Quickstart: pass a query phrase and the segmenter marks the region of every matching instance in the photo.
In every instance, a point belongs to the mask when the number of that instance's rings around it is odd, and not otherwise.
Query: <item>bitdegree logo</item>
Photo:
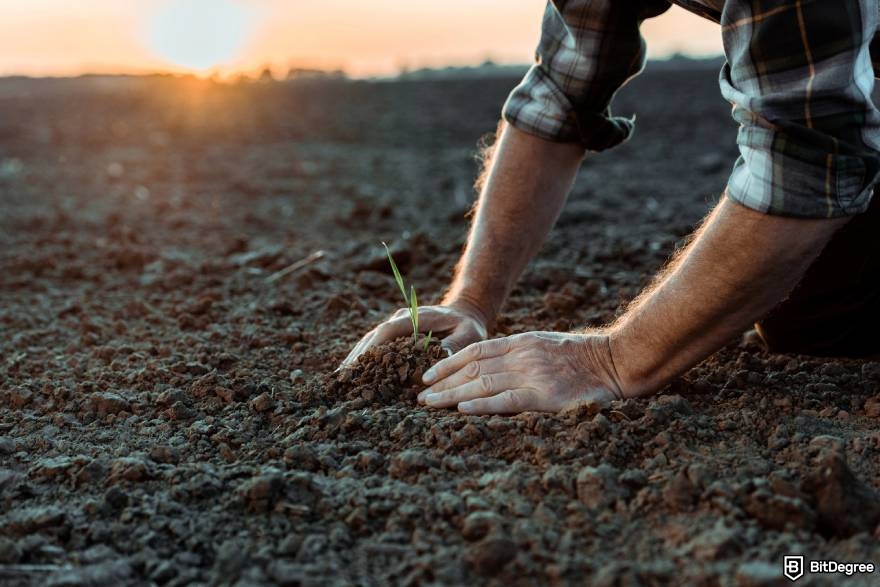
[[[850,576],[856,573],[873,573],[875,570],[875,565],[872,563],[840,563],[832,560],[830,561],[810,561],[810,573],[841,573]]]
[[[841,574],[847,576],[851,576],[855,574],[874,574],[876,567],[874,563],[854,562],[841,563],[833,560],[815,560],[809,561],[809,565],[805,566],[804,556],[800,555],[786,555],[783,560],[783,575],[791,581],[794,582],[803,577],[807,570],[811,574]]]

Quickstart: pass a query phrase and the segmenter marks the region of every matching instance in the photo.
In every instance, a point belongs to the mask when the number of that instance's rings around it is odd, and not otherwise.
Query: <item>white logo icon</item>
[[[794,582],[804,575],[804,556],[785,556],[783,564],[783,575]]]

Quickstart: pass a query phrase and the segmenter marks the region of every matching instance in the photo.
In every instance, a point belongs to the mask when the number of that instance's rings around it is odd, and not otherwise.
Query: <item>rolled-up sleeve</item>
[[[727,62],[719,76],[722,93],[733,105],[733,117],[740,125],[737,139],[741,155],[734,166],[727,187],[727,196],[748,207],[769,214],[809,218],[850,216],[867,210],[880,169],[880,116],[870,97],[875,82],[869,47],[878,25],[878,0],[838,0],[830,2],[729,0],[722,14],[722,32]]]
[[[544,139],[561,142],[580,142],[588,150],[599,151],[615,146],[628,138],[633,131],[633,119],[613,116],[609,107],[613,96],[627,80],[642,70],[645,60],[645,44],[639,30],[640,21],[663,12],[671,6],[664,0],[553,0],[547,4],[544,15],[540,42],[536,51],[535,62],[519,85],[512,91],[503,108],[503,119],[518,129]]]

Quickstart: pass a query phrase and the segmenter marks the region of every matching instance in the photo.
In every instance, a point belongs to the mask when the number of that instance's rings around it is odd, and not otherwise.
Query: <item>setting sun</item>
[[[158,6],[150,21],[147,36],[149,47],[161,58],[176,66],[196,71],[204,71],[222,65],[236,57],[245,45],[254,25],[254,15],[251,9],[232,0],[177,0]]]

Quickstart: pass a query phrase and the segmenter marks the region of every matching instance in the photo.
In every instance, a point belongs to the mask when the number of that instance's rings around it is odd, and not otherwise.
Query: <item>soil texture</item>
[[[419,374],[443,354],[436,344],[425,352],[406,338],[373,351],[349,372],[334,371],[358,338],[397,308],[399,295],[380,242],[386,241],[407,280],[428,304],[441,296],[465,240],[480,137],[490,137],[513,79],[221,84],[198,80],[84,78],[76,80],[0,80],[0,581],[9,585],[359,584],[778,585],[784,555],[802,554],[808,559],[880,563],[880,363],[769,354],[736,341],[652,398],[586,406],[564,414],[475,417],[416,405]],[[619,94],[614,111],[639,116],[635,137],[614,151],[588,157],[557,227],[514,291],[499,321],[499,334],[604,325],[648,282],[717,200],[737,153],[729,106],[718,96],[716,69],[696,66],[650,70]],[[802,584],[871,584],[871,576],[807,575]]]

